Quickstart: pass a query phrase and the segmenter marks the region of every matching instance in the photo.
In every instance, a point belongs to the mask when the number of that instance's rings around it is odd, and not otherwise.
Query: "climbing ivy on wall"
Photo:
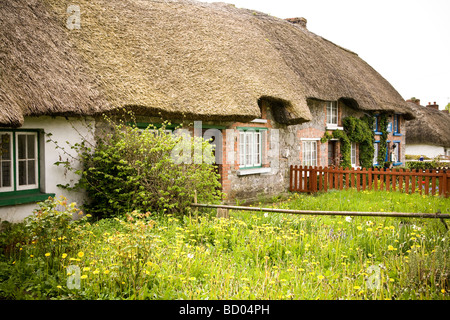
[[[369,168],[373,166],[374,146],[374,139],[373,124],[374,118],[366,115],[360,119],[350,116],[343,119],[344,130],[347,134],[351,142],[355,142],[359,144],[359,157],[360,165],[365,168]]]
[[[384,167],[386,154],[387,142],[387,138],[388,134],[387,130],[388,126],[388,119],[386,114],[382,114],[378,116],[378,131],[381,132],[380,141],[379,145],[377,161],[378,165]]]
[[[370,116],[366,115],[360,119],[352,116],[347,117],[343,119],[343,126],[344,130],[335,130],[332,134],[326,133],[321,140],[322,143],[332,138],[339,139],[341,143],[340,147],[342,160],[341,161],[341,167],[351,167],[351,143],[353,142],[358,143],[360,148],[359,157],[360,165],[365,168],[372,167],[374,152],[374,134],[373,129],[374,118]]]

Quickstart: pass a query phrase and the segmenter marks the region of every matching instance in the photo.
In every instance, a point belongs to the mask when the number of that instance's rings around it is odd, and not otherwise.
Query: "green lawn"
[[[67,230],[48,232],[40,238],[17,241],[12,245],[12,239],[24,239],[26,235],[13,228],[9,236],[3,231],[3,253],[0,257],[0,297],[13,299],[279,299],[450,299],[450,274],[449,233],[441,221],[432,219],[328,216],[307,216],[272,213],[231,211],[229,219],[216,218],[212,212],[200,212],[199,216],[186,217],[130,214],[125,217],[101,220],[96,222],[85,219],[69,226]],[[434,196],[409,195],[396,192],[358,192],[350,190],[314,195],[294,194],[274,205],[279,208],[312,210],[426,212],[450,213],[450,200]]]

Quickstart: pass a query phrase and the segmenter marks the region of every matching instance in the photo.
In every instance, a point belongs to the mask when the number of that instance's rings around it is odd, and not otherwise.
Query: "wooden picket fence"
[[[312,167],[296,166],[290,165],[290,191],[297,192],[309,192],[314,193],[320,191],[327,191],[333,189],[341,190],[345,189],[354,188],[359,191],[368,190],[374,190],[399,191],[409,193],[416,193],[428,195],[440,195],[444,197],[450,197],[450,170],[420,170],[375,168],[365,169],[321,167]]]

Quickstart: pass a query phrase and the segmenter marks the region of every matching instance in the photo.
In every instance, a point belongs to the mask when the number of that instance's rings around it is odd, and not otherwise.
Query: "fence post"
[[[292,177],[293,171],[293,165],[290,165],[289,170],[289,191],[293,192],[291,191],[293,191],[293,184],[292,186],[293,179],[293,175]]]
[[[450,174],[449,172],[445,172],[443,177],[444,185],[444,197],[448,198],[449,196],[450,198]]]
[[[317,167],[312,167],[311,165],[310,176],[310,191],[314,193],[318,192],[317,191]]]

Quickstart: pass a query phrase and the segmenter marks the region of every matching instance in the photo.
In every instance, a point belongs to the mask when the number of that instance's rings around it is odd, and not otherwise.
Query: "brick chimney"
[[[432,108],[438,110],[439,110],[439,105],[435,104],[437,103],[435,102],[432,104],[429,102],[427,106],[428,108]]]
[[[415,104],[420,106],[420,99],[417,99],[413,97],[413,98],[406,100],[406,102],[410,102],[415,103]]]
[[[299,25],[304,28],[306,29],[307,27],[306,28],[307,23],[307,19],[302,17],[298,17],[294,18],[290,18],[284,19],[294,24]]]

